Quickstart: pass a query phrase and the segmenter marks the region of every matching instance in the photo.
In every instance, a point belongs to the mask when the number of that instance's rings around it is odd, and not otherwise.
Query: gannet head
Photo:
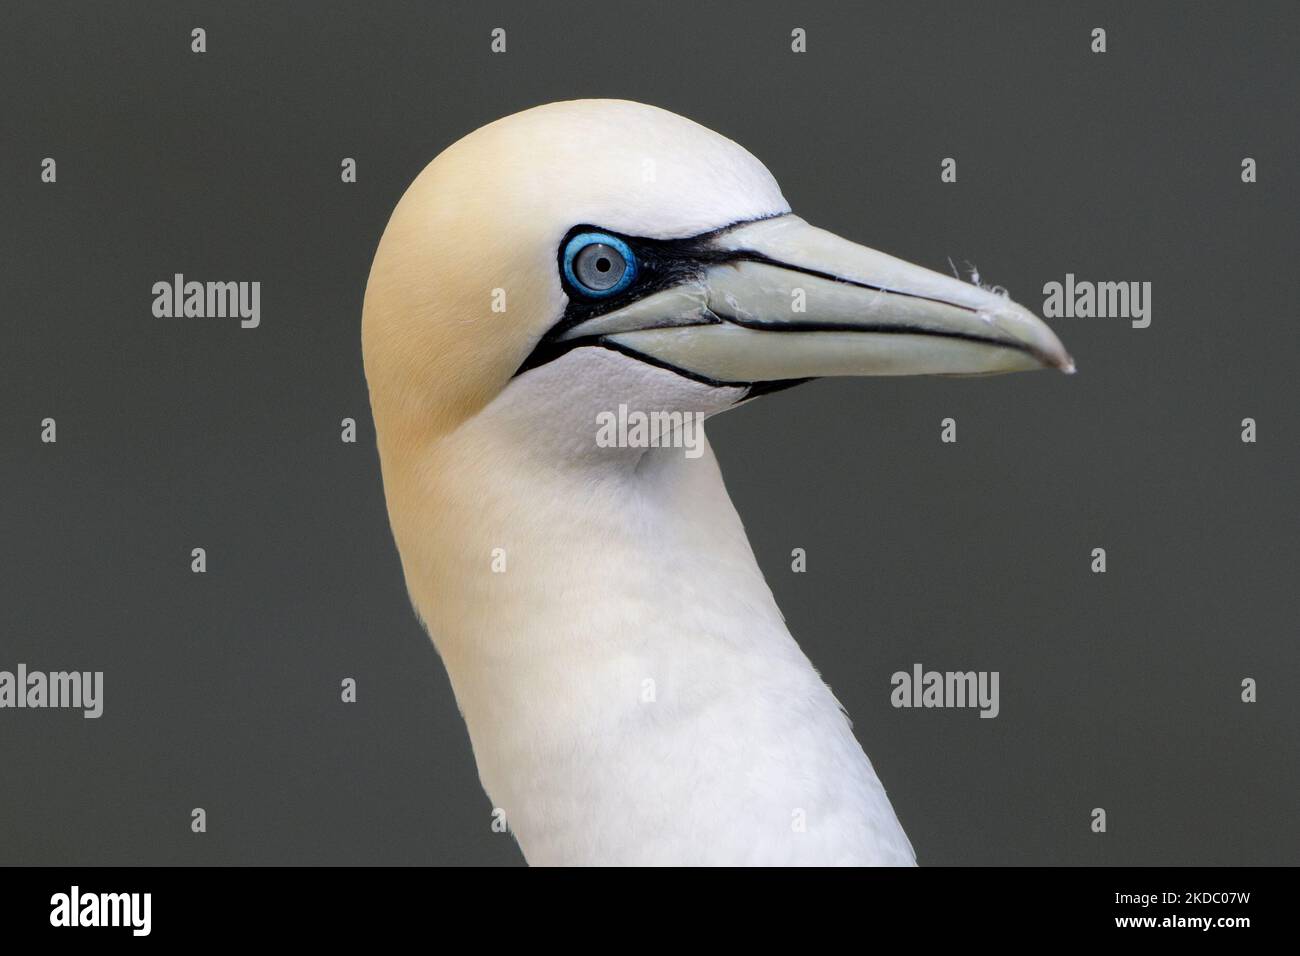
[[[774,179],[761,163],[733,141],[673,113],[627,101],[587,100],[549,104],[498,120],[462,138],[428,165],[401,198],[381,239],[366,289],[363,328],[364,358],[379,434],[401,442],[449,433],[507,393],[524,398],[515,405],[553,410],[567,401],[591,422],[590,411],[624,403],[717,411],[753,394],[821,376],[991,373],[1073,365],[1059,340],[1041,320],[1004,296],[837,237],[794,216]]]

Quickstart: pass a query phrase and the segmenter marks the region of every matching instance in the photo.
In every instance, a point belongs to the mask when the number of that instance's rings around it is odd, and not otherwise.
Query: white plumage
[[[823,374],[998,371],[1070,362],[1043,323],[1003,298],[816,231],[792,216],[768,170],[736,144],[673,113],[621,101],[579,101],[542,107],[488,125],[449,148],[418,177],[395,211],[378,250],[366,294],[363,342],[390,517],[410,593],[447,667],[471,737],[483,785],[532,864],[913,864],[913,850],[835,698],[790,635],[757,565],[710,449],[692,459],[679,448],[598,447],[596,416],[618,407],[714,414],[746,398],[753,383]],[[669,284],[577,315],[556,261],[567,234],[585,224],[632,239],[684,240],[750,221],[710,241],[709,250],[768,250],[741,263],[709,260]],[[577,344],[519,375],[520,366],[568,315]],[[808,311],[791,313],[788,280],[807,286]]]

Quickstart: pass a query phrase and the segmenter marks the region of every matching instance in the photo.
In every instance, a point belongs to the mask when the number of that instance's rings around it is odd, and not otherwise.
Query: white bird
[[[532,864],[915,864],[914,852],[841,707],[785,627],[708,447],[602,446],[596,424],[616,411],[712,415],[759,393],[823,375],[977,374],[1073,365],[1047,325],[1006,297],[841,239],[795,217],[768,169],[735,142],[670,112],[626,101],[585,100],[539,106],[484,126],[446,149],[418,175],[393,212],[377,250],[364,298],[363,349],[389,515],[410,595],[446,666],[472,742],[481,782]]]

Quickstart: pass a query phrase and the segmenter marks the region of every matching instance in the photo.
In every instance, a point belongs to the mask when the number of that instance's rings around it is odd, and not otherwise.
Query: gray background
[[[814,383],[715,419],[710,431],[731,491],[792,630],[845,705],[924,864],[1298,863],[1296,397],[1298,8],[1293,4],[691,4],[604,3],[220,5],[6,3],[0,33],[0,261],[3,278],[0,668],[105,670],[106,713],[0,710],[0,863],[520,863],[512,838],[495,834],[446,676],[408,604],[384,508],[358,344],[362,291],[377,239],[403,187],[446,145],[489,120],[541,102],[584,96],[624,96],[676,110],[743,143],[773,170],[797,213],[821,226],[935,269],[963,260],[1037,310],[1043,283],[1065,277],[1153,282],[1153,325],[1139,332],[1119,318],[1052,321],[1081,367],[1074,379],[1046,373],[971,380],[845,380]],[[913,664],[1001,671],[1002,714],[890,708],[889,675]],[[234,320],[154,319],[150,286],[172,276],[262,281],[262,327],[244,332]],[[489,30],[507,27],[509,53],[489,55]],[[1089,53],[1091,27],[1108,28],[1110,53]],[[1239,702],[1241,677],[1259,679],[1260,703]],[[342,416],[362,424],[357,445],[339,443]],[[358,678],[359,703],[339,703],[341,677]],[[808,54],[789,53],[791,27],[808,29]],[[939,183],[942,157],[958,158],[959,183]],[[1259,183],[1240,183],[1241,157],[1259,160]],[[58,445],[40,444],[39,421],[58,419]],[[358,184],[338,181],[343,156],[359,160]],[[189,53],[191,27],[208,29],[208,53]],[[39,183],[42,157],[58,159],[58,184]],[[1239,442],[1244,416],[1259,420],[1259,444]],[[808,549],[808,573],[789,572],[790,548]],[[944,416],[958,419],[958,445],[938,441]],[[1089,573],[1090,550],[1108,549],[1108,574]],[[188,570],[193,546],[208,549],[208,574]],[[209,832],[190,833],[189,810],[207,808]],[[1089,832],[1094,806],[1108,809],[1109,833]]]

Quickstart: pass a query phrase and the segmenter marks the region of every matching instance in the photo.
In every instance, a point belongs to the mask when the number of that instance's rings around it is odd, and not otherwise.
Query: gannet
[[[739,144],[685,118],[652,106],[611,99],[546,104],[490,123],[449,146],[420,173],[397,204],[379,243],[365,291],[362,345],[388,512],[409,595],[444,662],[470,737],[481,783],[531,865],[915,865],[914,851],[841,706],[791,636],[756,561],[710,448],[691,458],[679,447],[603,447],[595,441],[599,417],[623,406],[645,412],[713,415],[766,392],[825,375],[982,374],[1074,365],[1048,326],[1005,296],[842,239],[795,216],[768,170]]]

